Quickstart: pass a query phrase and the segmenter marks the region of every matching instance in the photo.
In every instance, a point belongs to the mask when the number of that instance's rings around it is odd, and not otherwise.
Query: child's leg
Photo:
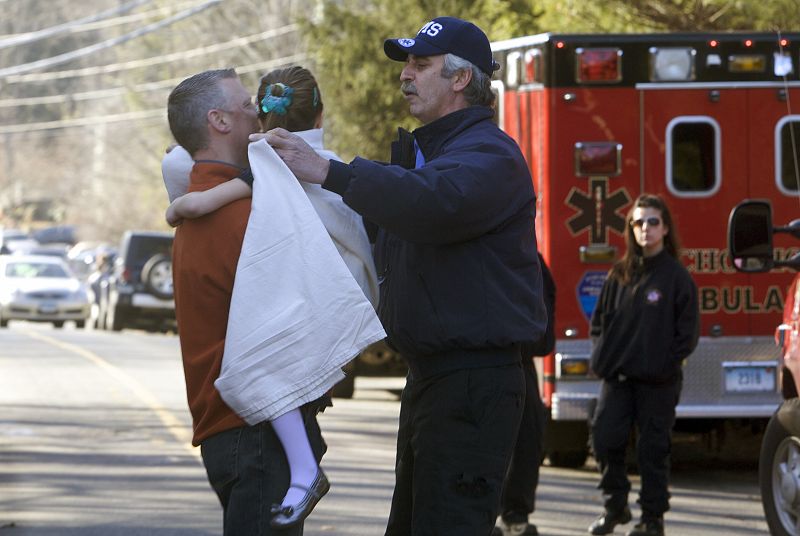
[[[270,422],[284,449],[290,469],[290,483],[308,487],[313,483],[319,467],[311,448],[302,418],[300,410],[294,409]],[[302,500],[306,490],[292,486],[288,490],[281,505],[291,505],[296,504]]]

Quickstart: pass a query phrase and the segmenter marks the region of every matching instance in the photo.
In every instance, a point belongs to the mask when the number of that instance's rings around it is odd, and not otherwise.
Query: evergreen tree
[[[453,15],[474,22],[485,31],[492,41],[538,32],[537,20],[541,12],[534,0],[448,0],[440,2],[413,0],[402,5],[386,0],[375,0],[371,2],[323,0],[315,15],[306,19],[303,26],[311,54],[315,61],[315,70],[326,104],[326,132],[330,137],[328,144],[347,159],[354,155],[388,161],[390,141],[395,137],[397,126],[414,129],[420,125],[409,113],[399,89],[399,75],[403,64],[388,59],[383,52],[383,40],[392,37],[413,37],[424,23],[437,16]]]

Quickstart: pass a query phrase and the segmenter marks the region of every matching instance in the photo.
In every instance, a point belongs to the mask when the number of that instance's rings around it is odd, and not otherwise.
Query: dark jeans
[[[513,454],[503,490],[501,502],[502,519],[509,524],[528,522],[528,516],[535,510],[535,496],[539,478],[540,464],[543,455],[544,437],[545,407],[540,396],[536,370],[532,363],[523,365],[526,393],[524,410]]]
[[[498,514],[501,490],[522,414],[524,399],[524,381],[520,363],[503,366],[460,370],[420,380],[408,379],[402,395],[397,447],[396,481],[386,536],[487,536],[491,532]]]
[[[631,485],[626,473],[625,454],[631,431],[635,423],[638,432],[637,458],[641,481],[641,488],[638,501],[644,516],[660,516],[669,509],[668,477],[671,446],[671,434],[675,419],[675,410],[681,390],[681,381],[656,385],[627,380],[623,381],[604,381],[592,425],[593,450],[602,475],[598,488],[603,490],[606,510],[618,511],[627,506]]]
[[[257,425],[238,428],[225,431],[208,438],[201,443],[201,451],[208,478],[222,505],[224,536],[264,536],[275,534],[286,536],[302,536],[303,524],[286,530],[277,530],[270,527],[271,514],[270,509],[273,503],[280,504],[289,486],[289,468],[283,449],[269,422],[264,422]],[[316,418],[316,408],[303,407],[303,412],[310,443],[319,462],[326,448]]]

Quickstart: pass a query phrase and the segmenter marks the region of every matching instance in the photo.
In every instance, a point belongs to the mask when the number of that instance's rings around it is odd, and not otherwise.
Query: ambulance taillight
[[[577,142],[575,145],[575,174],[578,176],[603,176],[607,177],[620,175],[621,169],[621,157],[622,145],[616,142]]]

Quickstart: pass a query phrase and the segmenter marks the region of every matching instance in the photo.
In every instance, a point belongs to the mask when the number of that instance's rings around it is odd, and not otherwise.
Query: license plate
[[[725,391],[729,393],[770,392],[775,391],[776,387],[776,365],[770,363],[766,364],[750,363],[747,364],[730,363],[723,364],[725,379]]]
[[[52,314],[56,313],[58,309],[56,304],[50,303],[44,303],[39,305],[39,313],[44,314]]]

